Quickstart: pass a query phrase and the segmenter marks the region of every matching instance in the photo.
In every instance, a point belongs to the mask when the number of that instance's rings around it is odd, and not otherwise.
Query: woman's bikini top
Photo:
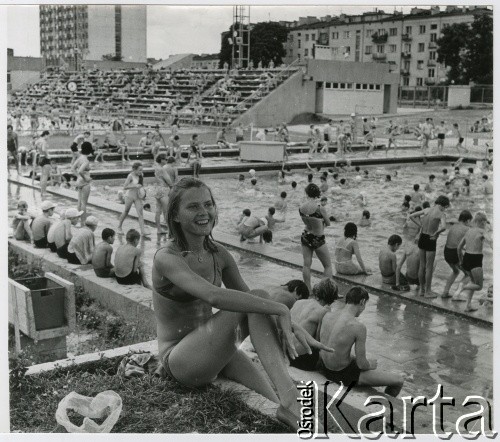
[[[169,279],[162,275],[160,278],[153,278],[153,286],[155,291],[160,295],[171,300],[183,303],[191,302],[199,299],[183,291],[176,286]],[[211,254],[213,261],[213,279],[210,284],[221,288],[222,282],[222,270],[218,258],[218,252],[212,252]],[[164,253],[168,247],[168,245],[157,250],[154,257],[155,258],[158,253]],[[187,251],[184,251],[180,254],[184,257],[191,252]],[[174,295],[173,291],[179,292]]]
[[[299,207],[299,212],[300,216],[314,218],[323,219],[323,215],[322,214],[319,205],[316,210],[311,214],[308,215],[303,213]]]

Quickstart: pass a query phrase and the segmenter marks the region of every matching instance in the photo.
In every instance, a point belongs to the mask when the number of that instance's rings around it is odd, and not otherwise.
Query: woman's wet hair
[[[316,184],[312,183],[311,183],[306,186],[305,191],[306,195],[311,198],[318,198],[321,196],[321,192],[319,188]]]
[[[338,287],[332,278],[324,278],[318,283],[313,287],[312,292],[313,296],[320,301],[323,301],[327,305],[331,304],[338,299]]]
[[[310,294],[307,286],[302,280],[296,279],[295,280],[291,280],[284,284],[287,288],[290,293],[295,292],[299,298],[300,299],[308,299]]]
[[[359,286],[355,286],[350,289],[345,296],[345,300],[346,304],[348,304],[359,305],[363,300],[368,301],[369,297],[369,295],[367,291],[363,288]]]
[[[180,222],[174,221],[178,214],[182,197],[187,190],[194,189],[200,189],[205,188],[209,191],[212,203],[215,209],[214,226],[217,224],[218,219],[217,208],[211,189],[202,181],[196,178],[190,177],[184,177],[174,184],[169,195],[169,200],[167,208],[167,222],[169,233],[169,237],[172,238],[181,250],[188,250],[188,244],[183,232]],[[217,252],[217,247],[213,239],[212,232],[204,238],[204,248],[212,252]]]
[[[357,230],[358,232],[357,226],[355,223],[349,222],[345,225],[344,230],[344,237],[356,239],[357,237]]]
[[[135,170],[139,169],[139,167],[142,167],[142,162],[137,161],[132,164],[132,169]]]
[[[371,214],[370,213],[368,210],[364,210],[362,213],[362,217],[366,219],[370,219]]]
[[[431,207],[430,206],[430,202],[428,201],[424,201],[422,205],[422,207],[423,209]]]

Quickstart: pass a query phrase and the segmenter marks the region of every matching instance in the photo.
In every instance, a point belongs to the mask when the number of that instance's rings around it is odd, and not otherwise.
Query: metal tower
[[[233,6],[233,33],[231,37],[232,45],[232,53],[231,66],[232,68],[236,67],[247,68],[250,60],[250,6]]]

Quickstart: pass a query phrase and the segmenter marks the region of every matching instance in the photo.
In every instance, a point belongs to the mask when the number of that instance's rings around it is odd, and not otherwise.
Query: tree
[[[267,66],[272,59],[276,65],[281,64],[286,53],[283,45],[287,38],[287,29],[278,23],[270,22],[257,23],[251,30],[250,35],[250,57],[256,67],[260,60],[264,66]],[[230,37],[235,43],[235,38],[233,35],[233,25],[231,25],[228,31],[223,33],[221,41],[221,49],[219,55],[219,67],[223,67],[226,62],[231,66],[233,46],[229,42]],[[239,24],[236,24],[235,29],[239,30]]]
[[[443,29],[441,38],[437,40],[438,47],[437,50],[438,57],[437,61],[444,64],[448,69],[447,76],[448,82],[453,82],[457,84],[468,84],[471,80],[477,83],[490,84],[493,82],[493,19],[485,13],[476,17],[471,26],[465,23],[453,24]]]
[[[284,43],[286,42],[288,33],[287,28],[278,23],[270,22],[263,22],[255,25],[250,34],[250,57],[256,67],[261,60],[263,66],[268,66],[270,61],[273,60],[275,65],[279,65],[283,62],[283,58],[286,54]]]
[[[493,84],[493,20],[490,16],[484,15],[476,17],[471,27],[470,37],[468,41],[468,53],[464,64],[471,80],[478,84]]]

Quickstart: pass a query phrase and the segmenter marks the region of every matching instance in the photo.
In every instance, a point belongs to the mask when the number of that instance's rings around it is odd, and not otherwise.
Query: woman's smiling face
[[[177,222],[179,222],[185,234],[197,236],[206,236],[210,234],[215,224],[216,216],[217,212],[216,207],[209,189],[204,186],[199,188],[192,188],[185,191],[181,198],[177,215],[174,219]]]

